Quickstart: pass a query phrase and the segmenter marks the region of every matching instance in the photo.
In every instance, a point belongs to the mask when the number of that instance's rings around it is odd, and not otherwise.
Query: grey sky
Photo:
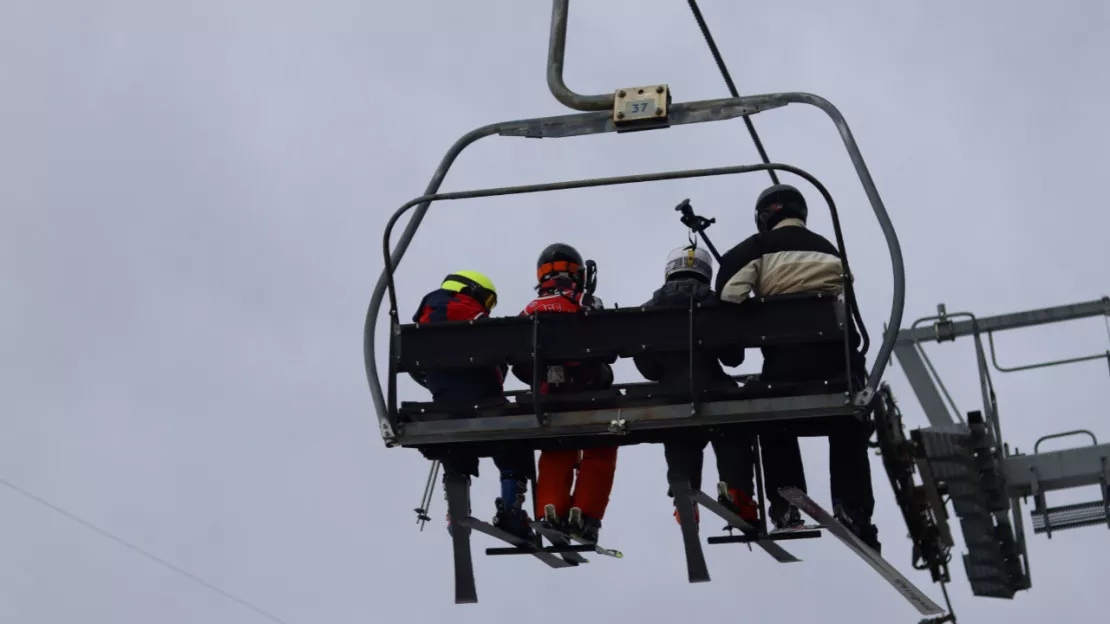
[[[741,547],[707,548],[712,584],[688,585],[658,447],[622,448],[603,540],[627,555],[561,574],[517,558],[475,557],[480,605],[453,606],[449,545],[438,491],[429,527],[417,533],[413,514],[429,465],[416,453],[381,446],[361,362],[362,315],[381,266],[381,227],[395,207],[421,193],[443,152],[460,134],[489,122],[570,112],[550,97],[544,78],[550,2],[452,2],[105,0],[94,5],[53,0],[9,0],[0,7],[0,270],[3,279],[0,476],[295,624],[359,622],[566,622],[567,618],[707,621],[721,616],[770,623],[833,617],[859,622],[916,622],[917,612],[831,537],[795,546],[805,563],[788,567]],[[1102,3],[921,2],[751,3],[700,2],[742,93],[806,90],[830,98],[850,122],[902,240],[909,288],[904,326],[936,305],[987,314],[1087,300],[1106,294],[1106,227],[1100,183],[1110,165],[1105,109],[1110,10]],[[719,221],[711,232],[722,247],[751,233],[750,206],[766,175],[721,178],[434,205],[398,274],[404,316],[446,271],[475,267],[497,281],[505,315],[528,301],[535,253],[554,238],[574,244],[601,266],[599,293],[606,302],[641,302],[657,285],[666,253],[686,240],[671,207],[685,197]],[[12,492],[0,488],[0,621],[27,624],[266,622],[264,618]],[[684,2],[575,2],[571,8],[566,80],[579,93],[667,81],[679,102],[727,94]],[[443,187],[448,190],[757,161],[739,120],[649,133],[546,141],[490,138],[465,152]],[[891,274],[885,244],[833,126],[815,109],[790,107],[754,118],[773,160],[799,165],[821,178],[837,198],[867,327],[877,337],[889,312]],[[1011,602],[972,597],[958,559],[950,591],[962,621],[1078,619],[1104,581],[1106,531],[1086,529],[1029,540],[1034,588]],[[1007,442],[1027,451],[1042,434],[1084,426],[1106,438],[1107,369],[1093,364],[996,378]],[[1105,350],[1106,331],[1099,319],[1003,337],[998,346],[1007,363]],[[940,589],[909,567],[910,544],[878,457],[872,461],[884,555],[939,602]],[[962,410],[974,409],[977,393],[972,349],[961,342],[930,351]],[[811,492],[819,502],[828,498],[827,443],[811,438],[803,443]],[[475,514],[490,518],[496,482],[487,459],[475,491]],[[913,428],[927,423],[896,367],[887,373]],[[815,211],[813,229],[830,234],[828,215]]]

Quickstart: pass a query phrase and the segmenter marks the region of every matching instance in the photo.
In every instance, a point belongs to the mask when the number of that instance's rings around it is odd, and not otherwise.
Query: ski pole
[[[423,531],[424,525],[430,518],[428,514],[433,496],[435,478],[438,472],[440,465],[440,460],[435,460],[432,464],[421,501],[420,506],[414,509],[417,514],[417,522],[421,525],[420,530]]]

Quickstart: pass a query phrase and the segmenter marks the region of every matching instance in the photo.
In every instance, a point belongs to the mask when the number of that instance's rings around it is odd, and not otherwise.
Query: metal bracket
[[[1040,515],[1044,518],[1044,526],[1047,537],[1051,540],[1052,534],[1052,529],[1045,499],[1045,493],[1040,486],[1039,477],[1039,472],[1035,464],[1030,467],[1031,475],[1031,480],[1030,484],[1034,501],[1034,509],[1033,513]]]
[[[856,407],[862,408],[869,406],[877,392],[869,388],[865,388],[856,394],[853,402]]]
[[[645,129],[667,124],[671,97],[667,84],[617,89],[615,94],[612,113],[612,118],[618,132],[633,129]]]
[[[618,416],[618,418],[610,421],[608,429],[609,433],[616,435],[626,435],[628,432],[627,421],[622,417]]]
[[[948,317],[945,304],[942,303],[937,305],[937,319],[933,324],[934,331],[936,340],[938,343],[946,341],[954,341],[956,337],[953,328],[953,322]]]

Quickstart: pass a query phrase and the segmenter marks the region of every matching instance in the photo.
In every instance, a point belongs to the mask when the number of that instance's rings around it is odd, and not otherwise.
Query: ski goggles
[[[577,276],[581,268],[579,264],[568,261],[562,260],[559,261],[544,263],[537,268],[537,279],[543,281],[548,277],[555,274],[563,273],[568,275]]]

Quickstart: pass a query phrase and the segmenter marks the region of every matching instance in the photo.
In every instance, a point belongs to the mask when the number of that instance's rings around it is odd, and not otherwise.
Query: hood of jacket
[[[653,297],[649,303],[653,305],[684,305],[693,297],[694,301],[702,302],[711,297],[713,293],[709,285],[694,278],[680,278],[668,281],[653,293]]]

